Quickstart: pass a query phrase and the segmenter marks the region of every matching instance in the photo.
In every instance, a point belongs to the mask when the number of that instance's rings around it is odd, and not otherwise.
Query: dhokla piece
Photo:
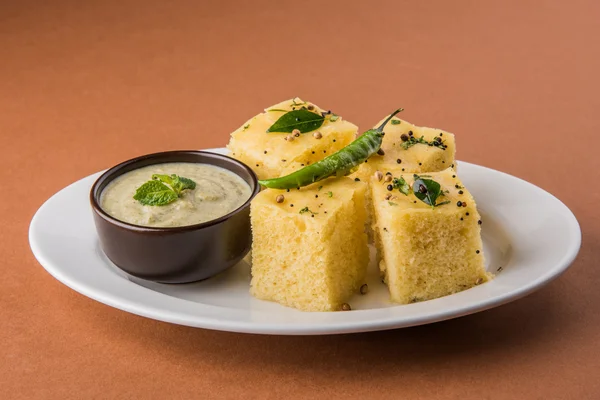
[[[330,112],[298,98],[294,98],[280,103],[268,108],[264,112],[253,117],[232,133],[228,146],[231,156],[245,163],[253,169],[260,179],[268,179],[283,176],[316,162],[348,145],[356,138],[357,126]],[[278,119],[288,112],[310,106],[310,111],[320,114],[324,113],[324,122],[318,129],[295,136],[289,140],[290,133],[272,132],[266,132]]]
[[[361,179],[365,179],[378,170],[385,172],[396,166],[399,171],[410,173],[418,173],[442,171],[447,168],[455,167],[455,139],[453,134],[439,129],[416,126],[404,120],[394,117],[384,129],[385,135],[382,144],[380,153],[371,157],[359,167],[357,174]]]
[[[452,168],[443,171],[419,176],[439,183],[443,194],[436,201],[437,206],[433,207],[418,199],[412,191],[407,196],[385,179],[371,178],[370,185],[374,214],[373,229],[375,233],[375,241],[379,254],[379,266],[390,293],[392,302],[403,304],[432,299],[458,292],[490,280],[493,276],[485,271],[481,235],[480,218],[474,199],[464,186]],[[414,181],[413,174],[401,173],[397,168],[391,173],[394,178],[404,178],[411,189]]]
[[[364,284],[369,258],[367,239],[364,229],[366,214],[364,200],[367,184],[346,177],[330,178],[300,189],[285,190],[265,189],[251,202],[251,220],[253,237],[251,294],[260,299],[272,301],[305,311],[337,311]]]

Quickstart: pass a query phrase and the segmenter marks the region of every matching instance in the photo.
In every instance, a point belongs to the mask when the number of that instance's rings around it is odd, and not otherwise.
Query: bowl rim
[[[260,187],[256,173],[246,164],[229,156],[212,152],[199,150],[170,150],[142,155],[122,162],[108,169],[99,176],[91,187],[89,195],[90,203],[93,210],[97,215],[107,222],[124,229],[142,233],[175,233],[198,230],[216,225],[229,219],[245,209],[260,191]],[[99,188],[111,175],[126,167],[149,159],[181,155],[188,154],[220,159],[230,163],[235,164],[248,172],[253,185],[252,192],[249,198],[241,205],[227,214],[215,219],[197,224],[172,227],[155,227],[139,225],[126,222],[118,219],[112,216],[102,209],[99,202],[99,198],[102,192]],[[108,181],[103,189],[113,180],[122,175],[117,175]],[[209,162],[196,162],[203,164],[215,165]],[[231,171],[233,173],[240,176],[237,172]],[[175,160],[165,162],[179,162]]]

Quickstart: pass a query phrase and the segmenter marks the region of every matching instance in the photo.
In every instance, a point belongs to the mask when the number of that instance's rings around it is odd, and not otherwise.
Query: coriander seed
[[[284,201],[284,196],[280,194],[280,196],[279,194],[276,198],[276,202],[279,203],[283,203]]]
[[[360,292],[363,296],[364,295],[368,293],[368,286],[367,284],[363,284],[360,288]]]
[[[322,138],[322,134],[318,131],[313,133],[313,137],[316,139],[320,139]]]

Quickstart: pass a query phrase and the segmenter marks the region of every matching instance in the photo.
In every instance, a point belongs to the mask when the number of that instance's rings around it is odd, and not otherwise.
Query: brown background
[[[600,121],[600,9],[598,1],[392,1],[288,2],[284,4],[220,0],[199,2],[125,1],[3,1],[0,6],[0,213],[2,224],[0,247],[0,398],[273,398],[289,395],[299,398],[600,399],[600,289],[600,214],[595,210],[600,198],[598,160]],[[225,145],[229,133],[263,107],[297,95],[329,108],[365,129],[399,105],[407,109],[403,117],[414,123],[441,127],[457,134],[459,159],[486,165],[524,178],[555,194],[573,210],[583,227],[583,247],[577,260],[566,274],[537,293],[507,306],[451,321],[415,328],[375,333],[324,337],[281,337],[233,334],[170,325],[121,312],[83,297],[54,280],[33,258],[27,242],[28,223],[36,210],[49,196],[73,181],[137,155],[167,149],[200,148]]]

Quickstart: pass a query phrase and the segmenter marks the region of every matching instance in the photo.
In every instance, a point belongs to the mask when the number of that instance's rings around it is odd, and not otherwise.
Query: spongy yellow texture
[[[450,203],[433,208],[418,199],[412,194],[405,196],[397,190],[389,191],[387,187],[388,183],[371,178],[370,185],[374,215],[373,227],[380,260],[379,265],[389,289],[392,301],[403,304],[432,299],[458,292],[487,281],[493,277],[485,271],[479,221],[480,217],[474,200],[470,193],[466,190],[453,169],[448,169],[441,172],[426,174],[448,192],[437,201],[449,201]],[[393,177],[403,176],[411,186],[414,181],[412,174],[398,173],[396,168]],[[466,207],[456,205],[459,201],[466,203]],[[391,199],[385,200],[388,194],[394,195]]]
[[[337,151],[344,147],[355,139],[357,131],[357,126],[339,117],[332,122],[331,114],[326,115],[324,123],[317,131],[321,133],[321,138],[315,138],[314,132],[304,133],[290,141],[284,139],[290,133],[266,133],[267,129],[289,110],[301,108],[298,104],[309,105],[300,98],[287,100],[268,108],[264,112],[253,117],[231,134],[231,138],[227,147],[230,151],[231,156],[245,163],[253,169],[260,179],[274,178],[289,174],[307,165],[312,164]],[[315,113],[326,111],[313,104]]]
[[[330,178],[299,190],[294,189],[290,191],[268,189],[261,192],[251,203],[251,217],[253,238],[251,294],[260,299],[274,301],[284,305],[306,311],[336,311],[364,284],[369,255],[364,225],[366,216],[364,200],[367,184],[345,178]],[[282,204],[276,201],[278,195],[285,196]]]
[[[397,168],[401,171],[409,173],[414,172],[419,173],[439,171],[455,166],[455,140],[454,135],[443,130],[417,126],[395,117],[384,128],[385,135],[382,144],[383,155],[374,155],[359,167],[357,174],[361,179],[366,180],[377,170],[384,172]],[[443,144],[447,146],[445,150],[438,147],[420,143],[412,146],[407,149],[403,149],[401,136],[404,134],[408,136],[411,132],[414,138],[422,138],[430,143],[438,136]],[[382,124],[382,119],[376,126]]]

